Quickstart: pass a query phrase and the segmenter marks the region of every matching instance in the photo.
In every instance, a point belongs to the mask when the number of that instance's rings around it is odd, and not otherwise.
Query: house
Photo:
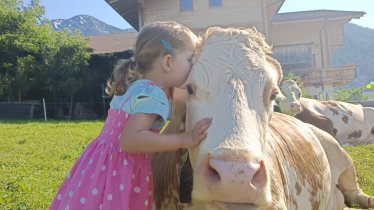
[[[331,64],[331,54],[336,50],[344,45],[344,24],[348,23],[352,18],[361,18],[366,13],[360,12],[325,10],[317,10],[315,11],[309,11],[286,13],[276,14],[272,20],[269,29],[269,36],[274,48],[274,56],[281,62],[284,73],[292,72],[302,77],[304,82],[304,85],[308,92],[316,98],[323,99],[329,98],[337,87],[342,86],[350,82],[356,78],[356,72],[357,64],[347,64],[342,66],[334,67]]]
[[[274,55],[280,62],[285,73],[292,72],[303,78],[305,87],[312,96],[323,99],[331,96],[335,89],[352,81],[356,76],[357,64],[348,64],[336,67],[331,66],[331,54],[337,49],[344,45],[344,25],[354,18],[361,18],[365,12],[326,10],[305,11],[286,13],[277,13],[286,0],[166,0],[106,0],[106,2],[118,12],[134,29],[139,30],[144,25],[153,21],[174,20],[189,27],[198,33],[209,26],[220,26],[225,27],[229,26],[248,27],[254,26],[260,31],[264,33],[274,48]]]

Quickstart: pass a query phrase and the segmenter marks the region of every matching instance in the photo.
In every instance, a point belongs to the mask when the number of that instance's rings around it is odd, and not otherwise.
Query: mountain
[[[345,29],[344,34],[345,42],[344,46],[332,54],[332,65],[337,66],[345,64],[355,63],[359,65],[357,69],[357,76],[355,80],[347,85],[346,87],[361,87],[365,85],[369,82],[374,80],[374,29],[366,28],[350,23],[345,25]]]
[[[85,15],[78,15],[66,20],[62,19],[55,19],[50,21],[50,23],[54,31],[60,31],[66,29],[73,31],[80,31],[80,34],[84,36],[102,35],[107,34],[111,34],[136,31],[135,30],[130,28],[128,29],[123,30],[107,24],[91,16]]]

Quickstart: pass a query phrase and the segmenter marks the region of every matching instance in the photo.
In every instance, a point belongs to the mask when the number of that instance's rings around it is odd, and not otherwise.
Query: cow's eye
[[[270,100],[273,101],[277,98],[278,92],[273,92],[270,97]]]
[[[188,94],[193,95],[194,93],[194,91],[191,85],[188,85],[186,86]]]

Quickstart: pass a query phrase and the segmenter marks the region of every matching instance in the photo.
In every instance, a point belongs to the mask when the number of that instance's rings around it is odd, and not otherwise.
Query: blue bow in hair
[[[161,41],[163,45],[167,50],[172,51],[172,47],[169,42],[163,39]]]

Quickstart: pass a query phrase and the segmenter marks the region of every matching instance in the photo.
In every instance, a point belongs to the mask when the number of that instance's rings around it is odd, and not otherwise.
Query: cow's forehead
[[[292,94],[293,93],[298,94],[296,93],[301,93],[301,90],[297,84],[293,81],[287,81],[289,80],[285,81],[281,84],[281,91],[286,95]]]
[[[188,80],[191,83],[207,88],[216,88],[217,84],[214,84],[214,82],[218,83],[225,82],[232,80],[239,80],[244,81],[252,86],[266,82],[270,82],[272,86],[276,86],[276,81],[279,76],[277,71],[273,69],[274,67],[268,63],[264,54],[259,54],[249,49],[244,48],[234,41],[221,44],[213,45],[207,45],[204,47],[195,64]]]
[[[295,93],[300,93],[301,91],[301,89],[296,85],[294,85],[290,87],[290,89],[293,93],[297,94]]]

